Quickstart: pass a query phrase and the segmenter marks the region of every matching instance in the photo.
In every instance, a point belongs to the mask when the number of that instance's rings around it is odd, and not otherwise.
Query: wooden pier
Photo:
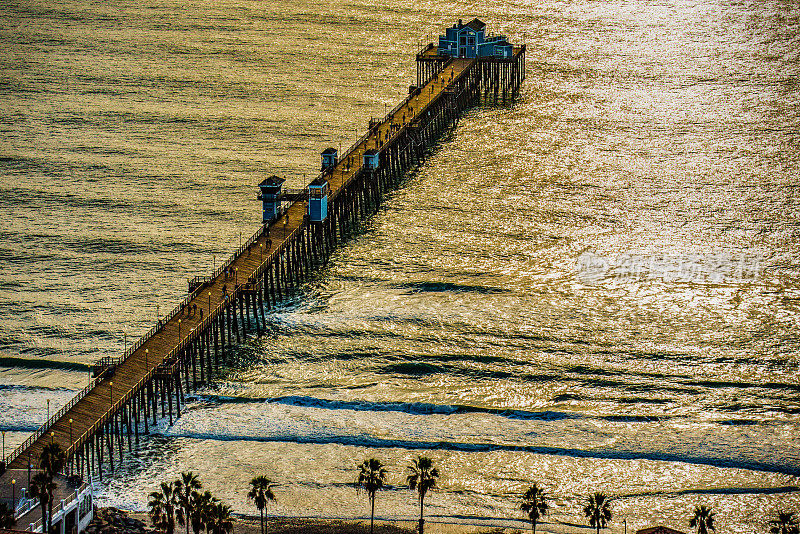
[[[36,465],[44,444],[57,441],[68,454],[68,473],[88,478],[114,469],[115,458],[120,460],[159,419],[168,418],[170,424],[180,415],[185,393],[211,381],[225,363],[227,354],[249,332],[259,334],[264,331],[268,310],[279,305],[291,290],[327,259],[336,245],[345,239],[359,221],[373,214],[385,193],[399,183],[407,171],[420,163],[442,132],[454,125],[461,112],[481,101],[507,101],[516,97],[525,75],[525,46],[514,47],[511,57],[454,58],[438,55],[434,45],[429,45],[417,55],[417,83],[409,89],[409,95],[382,119],[370,121],[368,131],[330,167],[322,172],[315,182],[329,184],[327,217],[320,221],[311,221],[307,208],[308,199],[298,200],[281,210],[278,217],[263,224],[227,261],[208,277],[195,279],[190,286],[191,294],[119,358],[100,361],[91,382],[7,458],[1,470],[13,469],[26,470]],[[375,169],[364,164],[365,153],[378,156]]]

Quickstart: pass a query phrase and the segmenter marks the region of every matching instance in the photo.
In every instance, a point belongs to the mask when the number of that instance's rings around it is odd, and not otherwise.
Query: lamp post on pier
[[[110,400],[110,405],[113,406],[113,381],[110,381],[109,385],[110,387],[110,392],[109,396]]]
[[[54,431],[51,431],[50,433],[51,441],[51,445],[54,444]]]
[[[47,420],[49,423],[50,417],[50,399],[48,399],[46,400],[47,408]]]
[[[15,519],[16,507],[15,491],[16,485],[16,480],[12,478],[11,482],[12,488],[12,498],[11,505],[12,519]]]
[[[145,349],[145,371],[149,370],[148,369],[148,361],[149,349]]]
[[[181,326],[182,320],[180,319],[178,319],[179,338],[178,342],[179,341],[180,343],[181,335]]]
[[[260,263],[263,263],[263,243],[259,243],[260,253]]]
[[[210,289],[207,293],[208,299],[208,310],[209,318],[211,315],[211,292]]]
[[[234,288],[236,288],[237,285],[238,287],[238,268],[234,266],[235,282]]]

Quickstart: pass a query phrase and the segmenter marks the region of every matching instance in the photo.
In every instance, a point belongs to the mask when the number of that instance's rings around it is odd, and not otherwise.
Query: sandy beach
[[[267,521],[267,534],[369,534],[369,519],[292,518],[272,517]],[[530,525],[516,527],[500,526],[491,526],[491,519],[479,522],[446,522],[426,521],[425,528],[426,534],[522,534],[530,531]],[[397,521],[375,520],[375,534],[415,534],[417,530],[417,521]],[[545,522],[537,523],[537,534],[571,534],[591,533],[595,530],[587,525],[575,525]],[[233,532],[237,534],[261,534],[259,518],[251,516],[237,516]],[[150,525],[150,519],[146,513],[128,511],[128,516]],[[622,524],[601,530],[605,534],[623,533]],[[180,533],[182,529],[178,528],[175,533]]]

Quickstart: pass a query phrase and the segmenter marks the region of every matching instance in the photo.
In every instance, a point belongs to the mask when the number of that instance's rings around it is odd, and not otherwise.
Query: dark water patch
[[[655,404],[659,405],[668,404],[673,401],[665,399],[652,398],[628,396],[623,397],[602,397],[601,400],[612,401],[621,404]]]
[[[640,460],[663,461],[697,465],[704,465],[721,468],[732,468],[783,474],[793,476],[800,476],[800,466],[776,462],[760,461],[685,454],[679,454],[662,451],[636,451],[605,449],[597,449],[587,450],[572,448],[485,443],[472,443],[445,441],[432,442],[379,438],[363,435],[291,435],[257,436],[205,433],[199,432],[174,434],[170,437],[203,440],[250,442],[311,444],[324,445],[334,444],[364,448],[388,448],[412,450],[443,450],[465,452],[482,452],[505,451],[583,458],[614,460]]]
[[[692,394],[697,393],[698,389],[672,385],[664,383],[657,382],[641,384],[633,384],[622,382],[617,385],[626,391],[638,393],[644,393],[656,391],[661,392],[669,392],[681,394],[687,393]]]
[[[53,260],[53,254],[50,252],[43,252],[31,247],[20,247],[13,250],[2,248],[0,250],[0,260],[10,265],[28,267],[33,264],[42,263],[44,264]],[[19,272],[25,272],[21,268]]]
[[[753,426],[762,424],[762,421],[758,421],[749,419],[732,419],[728,420],[724,420],[716,421],[716,424],[724,426]]]
[[[754,388],[789,391],[797,393],[800,393],[800,384],[796,384],[773,382],[754,383],[750,382],[725,381],[717,380],[692,380],[687,382],[692,385],[703,387],[718,389],[734,388],[751,390]]]
[[[664,351],[636,351],[611,349],[601,349],[591,350],[592,354],[615,356],[623,356],[629,359],[636,360],[642,360],[661,361],[665,360],[678,361],[696,361],[696,356],[691,354],[678,352],[672,353]],[[688,375],[681,376],[688,378]]]
[[[592,387],[628,391],[635,393],[660,392],[669,392],[683,394],[688,393],[693,394],[697,392],[697,388],[687,387],[675,385],[671,385],[663,382],[633,383],[633,378],[627,378],[623,375],[616,375],[620,377],[616,379],[610,378],[596,378],[592,376],[588,376],[584,375],[570,377],[588,386]],[[630,373],[633,377],[637,377],[637,373]]]
[[[738,487],[716,488],[707,488],[689,489],[674,491],[664,491],[642,492],[632,493],[621,495],[620,498],[636,498],[656,496],[668,496],[699,495],[763,495],[793,493],[800,491],[800,487],[796,486],[781,486],[777,487],[758,487],[746,488]]]
[[[380,371],[384,373],[401,374],[416,376],[425,376],[433,374],[446,373],[448,372],[446,367],[420,362],[404,362],[402,363],[393,364],[383,367]]]
[[[32,433],[39,429],[39,426],[27,425],[22,425],[7,424],[3,425],[0,425],[0,431],[5,432],[17,432]]]
[[[535,383],[548,383],[562,378],[556,374],[544,374],[522,373],[492,369],[476,369],[451,365],[444,365],[425,362],[405,362],[388,364],[375,370],[384,374],[395,374],[413,376],[426,376],[436,374],[445,374],[449,376],[467,376],[475,379],[496,380],[510,380]]]
[[[443,362],[474,362],[490,364],[499,364],[510,365],[508,364],[523,365],[530,363],[528,362],[511,358],[486,354],[468,354],[461,353],[457,354],[445,354],[427,355],[428,358]],[[553,374],[548,376],[556,377],[557,375]],[[440,342],[440,340],[431,340]]]
[[[612,422],[629,422],[648,423],[673,418],[673,416],[601,415],[591,415],[548,410],[534,411],[515,409],[485,407],[466,405],[441,405],[429,403],[381,402],[360,400],[346,401],[324,399],[306,396],[290,396],[270,398],[206,395],[191,397],[202,403],[237,404],[265,403],[301,407],[335,410],[346,410],[372,412],[398,412],[413,415],[427,415],[438,414],[442,415],[465,414],[489,414],[517,420],[548,421],[587,419],[605,420]]]
[[[63,353],[60,349],[55,347],[49,346],[30,346],[26,347],[19,348],[19,354],[33,356],[39,358],[47,358],[55,356]]]
[[[566,393],[568,394],[561,394],[554,396],[551,400],[551,402],[556,403],[566,402],[571,401],[585,401],[584,397],[578,394]]]
[[[512,293],[512,291],[507,289],[480,285],[472,285],[444,282],[405,282],[407,283],[393,284],[391,287],[398,289],[407,289],[409,294],[418,293],[450,292],[455,293],[501,294],[504,293]]]
[[[75,362],[71,362],[51,360],[10,357],[0,357],[0,366],[12,368],[41,369],[55,369],[73,371],[87,372],[91,369],[89,365]],[[1,389],[7,386],[0,386]],[[56,389],[63,389],[61,388],[53,388]]]
[[[746,414],[750,415],[774,412],[791,415],[800,413],[800,405],[796,405],[796,398],[786,399],[787,404],[781,404],[773,395],[768,406],[761,402],[756,401],[748,403],[744,402],[720,403],[714,405],[714,408],[721,411],[730,412],[738,414]]]

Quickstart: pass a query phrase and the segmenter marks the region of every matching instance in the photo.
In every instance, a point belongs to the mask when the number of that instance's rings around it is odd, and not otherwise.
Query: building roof
[[[638,530],[635,534],[685,534],[685,533],[663,526],[657,526]]]
[[[318,176],[308,185],[311,186],[323,186],[327,184],[328,183],[326,179],[325,179],[320,176]]]
[[[282,185],[285,181],[286,180],[275,175],[273,175],[268,178],[262,181],[259,185],[278,186]]]
[[[364,152],[364,155],[374,155],[378,154],[378,150],[374,149],[369,149]]]
[[[473,20],[466,24],[466,26],[471,28],[476,31],[480,31],[484,29],[486,26],[486,24],[477,18],[474,18]]]
[[[496,40],[498,41],[493,41],[494,46],[495,45],[504,46],[512,46],[508,41],[504,40]]]
[[[335,154],[337,153],[337,149],[332,147],[328,147],[321,153],[324,154]]]

